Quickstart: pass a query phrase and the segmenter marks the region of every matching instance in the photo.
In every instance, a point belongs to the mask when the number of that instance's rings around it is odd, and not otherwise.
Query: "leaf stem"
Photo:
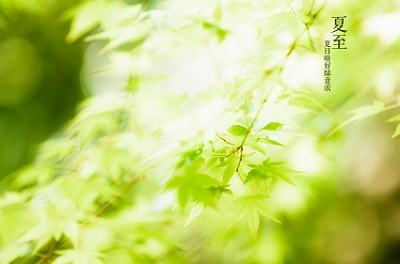
[[[242,140],[241,144],[233,150],[231,154],[238,152],[239,154],[239,161],[235,171],[238,172],[243,159],[243,154],[244,146],[248,137],[250,134],[255,124],[258,119],[261,112],[269,97],[272,92],[273,89],[271,88],[266,96],[261,103],[261,104],[257,112],[250,125],[247,129],[247,131]]]

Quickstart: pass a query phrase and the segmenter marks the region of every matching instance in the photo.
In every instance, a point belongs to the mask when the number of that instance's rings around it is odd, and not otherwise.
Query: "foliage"
[[[73,117],[76,106],[83,96],[80,86],[80,70],[83,60],[83,54],[84,48],[81,40],[70,45],[65,42],[65,36],[69,29],[67,24],[61,22],[59,18],[60,14],[80,0],[62,0],[58,1],[24,0],[17,1],[9,0],[0,0],[0,7],[0,139],[0,179],[29,163],[33,160],[37,145],[61,128],[64,123]]]
[[[85,83],[94,95],[82,103],[77,114],[60,134],[42,144],[33,163],[12,175],[0,199],[0,258],[2,263],[203,263],[206,258],[197,260],[188,254],[191,240],[201,240],[202,233],[195,239],[197,232],[176,237],[176,231],[206,220],[215,212],[228,230],[210,226],[208,232],[218,233],[222,241],[245,234],[242,243],[256,243],[263,226],[273,226],[284,221],[274,193],[283,183],[290,187],[303,182],[301,171],[291,166],[288,154],[298,141],[315,139],[305,130],[307,119],[317,113],[331,114],[315,97],[313,93],[288,84],[283,75],[292,56],[313,55],[322,49],[322,37],[311,32],[322,9],[313,1],[303,1],[301,6],[294,1],[198,1],[201,5],[179,1],[159,2],[156,10],[147,10],[139,4],[130,5],[120,1],[87,1],[66,12],[63,18],[73,20],[66,40],[72,42],[87,35],[88,46],[110,60],[107,66],[84,65]],[[354,110],[354,116],[337,128],[384,111],[387,107],[379,101],[375,105]],[[101,93],[91,77],[93,73],[118,76],[118,80]],[[263,263],[262,257],[254,259],[244,254],[231,263]],[[230,263],[222,257],[209,263]],[[244,219],[249,231],[239,232]],[[388,121],[399,121],[397,115]],[[289,22],[282,27],[282,20]],[[294,187],[288,192],[296,192]]]
[[[381,101],[375,101],[373,105],[359,107],[349,112],[354,115],[350,118],[348,119],[332,131],[331,134],[335,132],[341,128],[349,124],[355,123],[363,120],[367,118],[378,114],[384,111],[387,111],[391,109],[396,108],[400,106],[398,102],[396,102],[391,105],[385,105],[385,103]],[[395,115],[387,120],[386,122],[391,122],[400,121],[400,115]],[[395,131],[392,136],[393,138],[399,135],[400,133],[400,125],[398,125]]]

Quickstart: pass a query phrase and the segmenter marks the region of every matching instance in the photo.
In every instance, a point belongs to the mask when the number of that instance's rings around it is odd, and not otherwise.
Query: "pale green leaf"
[[[395,131],[392,136],[392,138],[397,137],[399,134],[400,136],[400,124],[397,125],[399,126],[397,126]]]
[[[233,135],[239,136],[243,136],[247,134],[248,133],[248,129],[240,125],[234,125],[232,126],[228,129],[228,132]]]
[[[295,185],[289,176],[289,174],[295,173],[299,173],[300,172],[286,167],[282,162],[272,162],[268,159],[261,164],[263,165],[250,165],[253,169],[249,171],[249,172],[246,176],[246,178],[245,183],[246,183],[253,180],[266,180],[272,178],[272,177],[283,180],[290,184],[295,186]]]
[[[254,239],[254,240],[257,238],[259,227],[260,220],[258,211],[255,208],[251,207],[247,210],[247,220],[249,228]]]
[[[283,124],[278,122],[271,122],[269,123],[262,128],[260,129],[263,130],[270,130],[275,131],[283,127]]]
[[[66,13],[65,18],[72,18],[71,28],[66,38],[68,42],[72,42],[76,40],[99,24],[104,15],[107,8],[107,1],[87,1],[85,2]]]
[[[265,137],[263,138],[258,138],[258,140],[256,141],[263,143],[274,145],[282,147],[283,147],[285,146],[277,141],[269,139],[271,138]]]
[[[264,180],[271,176],[265,173],[261,170],[257,169],[254,169],[250,170],[246,177],[245,182],[246,183],[253,180],[257,179]]]
[[[365,119],[372,116],[382,112],[385,110],[385,105],[383,102],[379,101],[375,101],[373,105],[365,106],[360,107],[349,112],[353,115],[349,119],[344,122],[334,129],[330,134],[331,135],[335,132],[347,125],[352,123],[356,123]]]
[[[281,221],[274,216],[272,212],[264,203],[258,205],[257,210],[260,214],[278,223],[281,223]]]
[[[400,121],[400,114],[398,115],[396,115],[392,117],[385,121],[387,122],[391,122]]]
[[[110,40],[108,44],[99,52],[102,53],[109,51],[127,43],[136,43],[142,41],[152,25],[148,22],[143,22],[139,24],[135,24],[135,26],[129,26],[111,30],[112,31],[107,31],[88,37],[87,40],[108,39]]]
[[[247,138],[246,145],[251,148],[265,155],[266,155],[266,152],[262,145],[258,143],[258,141],[252,136],[251,136]]]
[[[228,33],[228,31],[222,28],[214,23],[208,22],[209,21],[204,21],[200,23],[203,27],[205,29],[209,31],[217,36],[219,41],[223,41]]]
[[[100,260],[102,256],[99,252],[88,250],[74,249],[70,249],[72,250],[60,250],[56,251],[57,255],[62,255],[56,259],[53,263],[54,264],[102,264],[102,261]]]
[[[234,173],[237,166],[237,164],[234,159],[229,159],[227,162],[227,164],[223,172],[223,178],[222,183],[225,184],[229,183],[229,182],[233,176]]]
[[[22,244],[14,244],[8,245],[0,249],[0,263],[17,263],[13,261],[17,259],[17,258],[22,257],[28,255],[30,250],[29,243],[26,243]]]
[[[184,226],[186,227],[196,218],[202,213],[204,209],[204,205],[196,205],[192,207],[190,211],[189,216]]]
[[[255,194],[253,195],[248,195],[240,197],[233,202],[239,203],[237,209],[238,214],[236,222],[243,218],[246,218],[250,230],[254,239],[256,240],[259,227],[260,220],[258,215],[260,214],[276,222],[281,223],[272,213],[266,206],[266,200],[268,196],[260,194]]]

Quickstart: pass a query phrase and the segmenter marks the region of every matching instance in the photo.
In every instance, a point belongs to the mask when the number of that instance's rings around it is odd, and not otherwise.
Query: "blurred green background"
[[[356,264],[400,264],[400,143],[398,138],[391,138],[396,124],[383,122],[398,112],[397,108],[376,115],[356,124],[349,125],[331,135],[329,134],[336,126],[345,121],[349,110],[381,100],[386,103],[397,102],[400,89],[400,5],[399,1],[349,1],[315,2],[316,6],[324,6],[314,23],[317,37],[332,28],[332,15],[346,15],[347,41],[348,50],[335,52],[332,56],[332,92],[324,92],[323,88],[305,80],[308,75],[318,75],[310,71],[303,59],[307,57],[306,52],[298,51],[296,59],[288,61],[286,81],[298,83],[298,88],[312,91],[316,98],[328,111],[321,111],[301,119],[306,132],[319,138],[316,142],[298,141],[288,150],[287,157],[293,166],[309,172],[296,180],[297,187],[278,185],[273,191],[272,200],[273,208],[282,224],[263,219],[261,225],[259,239],[255,242],[248,233],[246,223],[240,223],[227,229],[231,222],[213,210],[203,214],[188,227],[182,230],[183,217],[177,214],[170,218],[177,222],[172,231],[174,237],[187,247],[190,263],[239,263],[293,264],[308,263]],[[60,18],[64,12],[80,2],[64,0],[54,1],[12,1],[0,0],[0,178],[7,177],[34,159],[37,144],[44,141],[62,129],[64,124],[73,117],[78,103],[93,93],[82,87],[81,77],[84,54],[88,47],[81,39],[69,44],[65,41],[70,25]],[[315,58],[323,59],[323,47],[318,46]],[[147,8],[156,8],[156,1],[146,1]],[[7,189],[8,181],[2,181],[2,189]],[[139,186],[137,192],[144,192],[145,187]]]
[[[60,15],[79,1],[5,1],[1,0],[0,5],[0,169],[0,178],[20,168],[32,160],[37,144],[43,141],[59,129],[68,120],[72,117],[79,101],[83,99],[83,95],[80,83],[80,71],[83,58],[83,46],[81,41],[71,44],[65,43],[65,37],[69,29],[68,24],[61,21]]]

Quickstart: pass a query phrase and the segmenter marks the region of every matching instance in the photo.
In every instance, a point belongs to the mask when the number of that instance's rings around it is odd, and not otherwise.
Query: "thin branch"
[[[244,146],[240,147],[239,151],[240,155],[238,164],[235,170],[237,172],[238,172],[242,161],[243,155],[243,147]]]
[[[245,143],[253,128],[255,124],[258,119],[260,114],[270,95],[272,91],[272,88],[271,88],[268,93],[264,100],[262,102],[256,114],[251,123],[247,129],[247,131],[242,140],[241,144],[237,147],[236,147],[225,157],[228,157],[237,152],[238,154],[239,152],[239,161],[235,171],[238,172],[243,159],[243,152]]]
[[[143,178],[143,175],[139,175],[135,177],[134,177],[124,186],[120,189],[120,191],[109,200],[95,213],[94,214],[95,217],[99,217],[101,215],[110,207],[120,198],[136,184],[139,180]],[[37,263],[39,264],[50,263],[50,261],[54,256],[56,251],[62,248],[70,242],[70,240],[69,239],[65,239],[62,243],[54,248],[48,253],[42,257],[42,259]],[[80,229],[82,229],[90,223],[90,221],[88,221],[82,224],[81,223]]]
[[[115,195],[100,208],[94,215],[97,217],[98,217],[102,214],[111,206],[120,198],[137,183],[143,176],[141,175],[135,177],[129,182]]]
[[[235,145],[232,143],[231,143],[219,135],[220,134],[215,133],[216,136],[226,143],[233,146]]]

